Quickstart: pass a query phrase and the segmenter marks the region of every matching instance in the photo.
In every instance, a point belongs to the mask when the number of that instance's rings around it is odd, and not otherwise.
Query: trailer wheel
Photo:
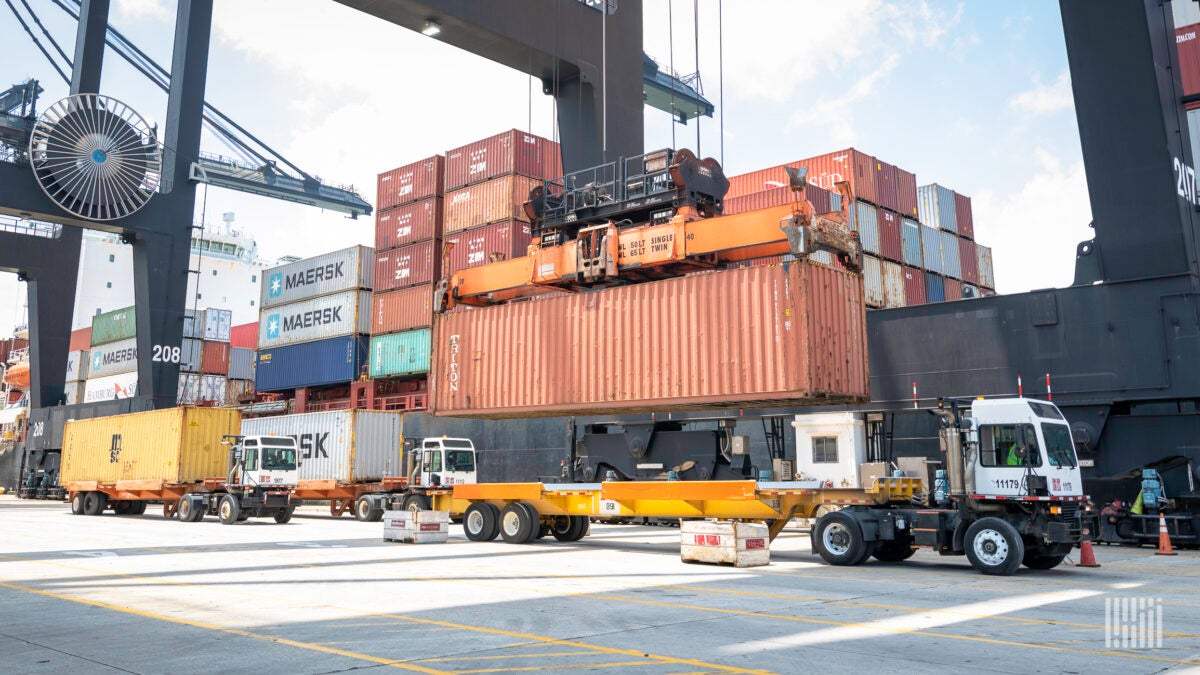
[[[590,522],[588,518],[583,516],[569,516],[574,526],[573,531],[569,534],[570,538],[566,541],[578,541],[584,538],[590,532]]]
[[[85,493],[81,492],[76,492],[72,497],[70,502],[71,512],[74,515],[82,515],[84,512]]]
[[[859,523],[849,512],[837,511],[826,514],[818,519],[811,533],[813,544],[822,558],[829,564],[841,566],[850,566],[859,564],[869,557],[874,547],[870,547],[865,540]]]
[[[354,507],[354,512],[355,518],[361,522],[379,522],[383,516],[383,510],[374,506],[375,501],[366,495],[361,495],[355,500]]]
[[[1025,554],[1024,544],[1018,532],[1010,523],[995,517],[984,517],[971,524],[966,533],[966,554],[973,567],[985,574],[1007,576],[1014,574],[1020,566]]]
[[[914,555],[916,550],[911,544],[904,542],[880,542],[872,555],[881,562],[896,563],[906,560]]]
[[[107,504],[107,495],[100,492],[87,492],[84,498],[83,509],[83,513],[90,516],[101,515],[105,509]]]
[[[484,502],[476,502],[467,507],[463,521],[464,532],[470,541],[491,541],[497,537],[500,517],[499,510],[494,505]]]
[[[1022,560],[1022,564],[1029,569],[1040,570],[1047,570],[1052,569],[1062,563],[1069,552],[1057,553],[1041,546],[1031,546],[1026,542],[1025,552]]]
[[[544,523],[539,522],[537,530],[533,540],[539,540],[544,538],[549,535],[551,531],[551,527]]]
[[[130,515],[142,515],[147,511],[148,502],[143,500],[140,500],[131,502]]]
[[[407,495],[405,499],[404,504],[405,509],[409,511],[415,511],[430,510],[431,506],[428,497],[418,494]]]
[[[240,510],[237,498],[231,494],[226,494],[222,496],[219,504],[218,511],[220,522],[227,525],[236,523],[240,514]]]
[[[506,543],[519,544],[530,542],[536,533],[535,529],[539,526],[537,514],[533,508],[521,502],[511,502],[501,511],[500,522],[500,534]]]
[[[196,507],[194,502],[186,495],[179,498],[176,507],[176,514],[180,522],[198,522],[203,519],[204,510]]]
[[[128,501],[117,501],[113,506],[114,514],[120,516],[129,515],[132,509],[132,503]]]
[[[295,509],[295,507],[289,507],[274,513],[274,521],[279,524],[286,524],[291,520]]]

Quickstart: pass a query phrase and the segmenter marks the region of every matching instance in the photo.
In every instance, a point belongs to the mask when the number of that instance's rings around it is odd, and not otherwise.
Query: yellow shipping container
[[[224,434],[239,434],[241,419],[239,411],[219,408],[180,407],[176,408],[91,419],[70,421],[65,425],[60,475],[62,484],[80,481],[95,481],[105,484],[128,480],[159,481],[170,484],[199,482],[206,478],[224,476],[229,447],[221,443]]]

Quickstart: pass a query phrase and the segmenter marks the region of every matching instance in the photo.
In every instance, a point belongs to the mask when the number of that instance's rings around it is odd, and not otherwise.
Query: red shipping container
[[[509,174],[514,174],[541,179],[556,178],[562,175],[560,145],[544,138],[514,129],[446,152],[445,185],[447,190],[454,189]]]
[[[919,219],[918,206],[917,183],[915,174],[897,167],[896,171],[899,208],[896,210],[903,216],[915,219]]]
[[[831,191],[836,191],[835,184],[840,181],[849,181],[855,197],[876,204],[877,196],[875,186],[875,163],[874,158],[851,148],[843,151],[822,155],[736,176],[729,178],[730,186],[726,195],[727,199],[787,185],[787,178],[783,168],[807,166],[809,170],[807,178],[809,184]]]
[[[531,239],[530,224],[520,221],[508,221],[462,231],[448,236],[445,240],[445,245],[453,245],[449,257],[450,273],[463,269],[480,266],[489,263],[494,255],[499,259],[511,259],[526,256]]]
[[[258,322],[244,324],[230,327],[230,346],[237,348],[257,349],[258,344],[259,326]]]
[[[1184,96],[1200,93],[1200,38],[1200,24],[1194,24],[1176,29],[1176,46]]]
[[[229,371],[230,350],[230,344],[225,342],[203,341],[200,368],[201,373],[208,374],[226,376]]]
[[[445,195],[444,214],[444,230],[446,235],[466,229],[509,220],[526,220],[522,205],[528,200],[531,188],[542,185],[542,180],[514,175],[509,175],[449,192]]]
[[[444,159],[440,154],[429,158],[379,174],[377,184],[377,210],[381,211],[403,204],[442,194],[443,190]]]
[[[905,289],[905,296],[906,306],[911,306],[927,304],[927,298],[925,280],[925,273],[921,270],[917,268],[904,265],[903,270]]]
[[[376,213],[375,247],[377,251],[392,249],[412,243],[440,238],[442,234],[442,218],[443,210],[441,197],[434,197]]]
[[[733,215],[750,211],[780,206],[793,203],[794,199],[793,194],[789,187],[784,186],[731,198],[724,201],[723,213],[727,215]],[[821,214],[833,211],[831,198],[833,193],[814,186],[809,186],[805,191],[805,196],[813,205],[815,213]]]
[[[968,239],[974,239],[973,217],[970,197],[955,193],[955,212],[956,216],[957,232],[960,237],[964,237]]]
[[[402,288],[419,284],[431,284],[439,278],[441,255],[440,247],[436,245],[436,241],[431,240],[377,253],[374,276],[374,291],[378,292]]]
[[[92,328],[88,327],[79,329],[71,332],[69,344],[69,351],[77,351],[90,349]]]
[[[432,322],[432,313],[434,286],[430,283],[398,290],[373,294],[372,305],[371,334],[376,335],[399,332],[430,326]]]
[[[944,289],[944,295],[946,302],[963,300],[962,289],[962,282],[958,280],[947,277],[943,279]]]
[[[976,248],[975,242],[961,237],[958,241],[959,247],[959,253],[962,279],[968,283],[978,285],[980,281]]]
[[[877,209],[877,215],[880,237],[880,255],[886,259],[899,262],[903,261],[903,253],[901,233],[900,215],[884,209]]]
[[[899,188],[897,180],[897,170],[895,166],[875,159],[875,188],[877,199],[877,205],[898,213],[900,209],[899,198]]]

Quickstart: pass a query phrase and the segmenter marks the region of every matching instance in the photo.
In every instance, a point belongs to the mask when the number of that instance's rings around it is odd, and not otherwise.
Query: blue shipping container
[[[902,257],[905,264],[916,267],[924,267],[922,251],[921,232],[921,227],[917,221],[907,218],[901,218],[902,252]]]
[[[945,276],[960,279],[962,278],[958,238],[954,233],[945,231],[940,232],[941,237],[942,259],[942,272]]]
[[[923,253],[924,267],[929,270],[940,273],[943,271],[941,249],[941,235],[940,231],[928,226],[920,225]]]
[[[256,353],[255,386],[256,391],[265,392],[279,391],[303,387],[348,383],[357,379],[368,359],[369,337],[352,335],[260,350]]]
[[[426,373],[430,370],[431,352],[431,329],[425,328],[394,334],[372,336],[370,347],[370,376],[374,378]]]
[[[954,191],[936,184],[918,187],[918,210],[921,223],[925,225],[952,232],[957,232],[957,227]]]
[[[859,233],[861,243],[864,251],[878,255],[880,251],[880,234],[876,206],[860,201],[855,203],[855,208],[857,225],[856,229]]]
[[[937,274],[925,272],[926,294],[926,303],[945,302],[945,294],[943,278]]]

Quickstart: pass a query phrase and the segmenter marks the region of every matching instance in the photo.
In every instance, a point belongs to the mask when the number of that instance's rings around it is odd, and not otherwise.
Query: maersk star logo
[[[268,339],[275,339],[279,338],[280,330],[280,322],[278,314],[271,314],[267,320],[267,335]]]
[[[283,286],[283,277],[282,273],[271,274],[269,281],[269,297],[277,297],[282,294]]]
[[[93,357],[92,366],[92,370],[96,371],[100,370],[103,365],[103,354],[100,352],[96,352]]]

